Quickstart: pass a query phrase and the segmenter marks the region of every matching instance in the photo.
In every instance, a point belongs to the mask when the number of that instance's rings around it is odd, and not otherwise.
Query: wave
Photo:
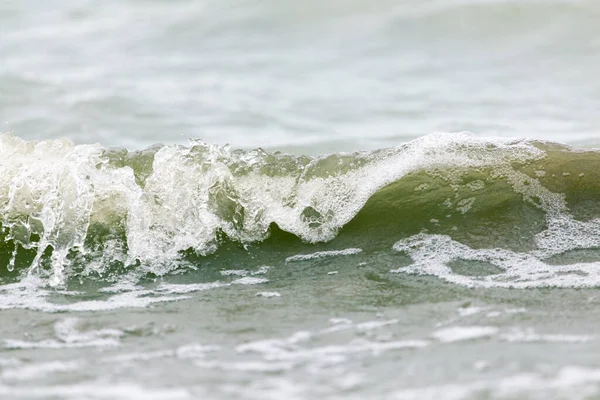
[[[237,150],[193,140],[186,146],[155,146],[135,152],[92,145],[75,145],[68,139],[28,142],[9,134],[0,136],[0,276],[38,275],[46,278],[51,285],[61,286],[69,277],[118,275],[126,269],[161,276],[185,266],[200,267],[207,256],[226,248],[285,249],[310,253],[318,243],[326,243],[325,252],[342,247],[373,252],[393,248],[405,252],[431,266],[423,252],[445,254],[448,262],[453,258],[470,259],[464,247],[531,254],[535,258],[559,262],[574,251],[592,251],[600,246],[600,201],[599,172],[600,152],[574,149],[558,143],[521,139],[479,138],[467,133],[440,133],[423,137],[396,147],[369,152],[331,154],[314,158],[255,150]],[[498,252],[495,257],[470,257],[497,265],[511,258]],[[432,237],[449,238],[436,242]]]

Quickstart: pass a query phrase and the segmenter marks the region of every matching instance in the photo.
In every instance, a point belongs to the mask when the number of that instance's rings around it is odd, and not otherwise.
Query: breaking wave
[[[326,243],[322,250],[335,252],[342,246],[369,254],[384,250],[405,253],[412,261],[393,271],[435,275],[459,284],[527,287],[529,281],[554,286],[600,285],[596,249],[600,248],[600,154],[595,151],[582,151],[555,143],[522,139],[478,138],[467,133],[443,133],[426,136],[397,147],[368,152],[330,154],[314,158],[254,150],[237,150],[193,140],[186,146],[155,146],[135,152],[92,145],[75,145],[68,139],[28,142],[12,135],[0,135],[0,277],[38,276],[59,287],[69,278],[86,276],[113,277],[130,270],[161,276],[185,267],[201,268],[204,259],[226,245],[256,249],[274,248],[306,253],[314,252],[315,244]],[[461,268],[475,268],[479,273],[456,273]]]

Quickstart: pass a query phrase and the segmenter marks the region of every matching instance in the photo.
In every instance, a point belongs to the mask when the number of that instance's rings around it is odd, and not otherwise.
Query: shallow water
[[[600,241],[599,130],[600,8],[595,1],[428,1],[232,2],[147,0],[122,2],[60,1],[0,3],[0,118],[5,134],[0,137],[0,399],[365,399],[591,399],[600,397],[599,331]]]

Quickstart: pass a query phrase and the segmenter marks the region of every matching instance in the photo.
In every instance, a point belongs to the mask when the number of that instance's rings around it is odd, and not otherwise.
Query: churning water
[[[0,196],[0,399],[589,399],[600,398],[600,326],[600,153],[593,148],[600,145],[600,4],[592,0],[312,1],[49,1],[6,1],[0,3]]]

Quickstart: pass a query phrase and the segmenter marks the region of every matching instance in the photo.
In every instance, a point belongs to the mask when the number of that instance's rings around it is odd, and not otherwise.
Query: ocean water
[[[600,17],[600,3],[590,0],[304,1],[243,0],[7,1],[0,6],[0,399],[86,400],[115,399],[600,399],[600,161]]]

